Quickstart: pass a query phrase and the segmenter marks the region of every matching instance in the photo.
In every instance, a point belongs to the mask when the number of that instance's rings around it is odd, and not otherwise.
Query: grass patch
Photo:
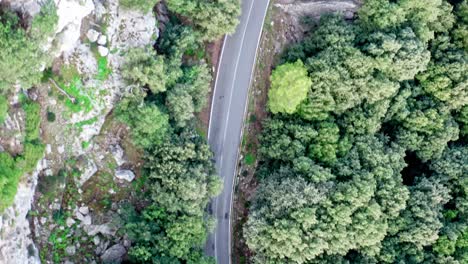
[[[83,126],[95,124],[93,123],[97,122],[98,118],[96,117],[95,117],[82,121],[75,123],[75,126],[79,128],[82,128]]]
[[[256,156],[251,153],[247,153],[244,158],[244,163],[249,166],[250,166],[254,165],[256,161]]]
[[[98,71],[95,77],[98,80],[103,81],[107,80],[109,76],[112,72],[111,68],[108,67],[108,61],[107,57],[98,56],[97,60],[98,70]]]

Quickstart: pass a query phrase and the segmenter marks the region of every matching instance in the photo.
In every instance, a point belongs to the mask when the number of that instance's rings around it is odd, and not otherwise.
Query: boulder
[[[104,224],[100,225],[92,225],[86,226],[85,225],[84,230],[88,235],[89,236],[94,236],[98,234],[99,233],[103,235],[105,235],[114,236],[117,230],[117,228],[115,227],[113,227],[108,224]]]
[[[117,245],[114,245],[108,249],[102,254],[101,259],[103,263],[121,263],[122,261],[123,256],[125,255],[127,251],[126,251],[125,247],[119,244],[115,244]]]
[[[98,51],[99,53],[102,57],[106,57],[109,53],[109,52],[108,48],[102,46],[98,46]]]
[[[115,173],[116,178],[120,179],[121,180],[125,180],[129,182],[133,181],[134,177],[135,179],[135,174],[130,170],[117,170]]]
[[[89,41],[93,43],[97,41],[99,36],[99,32],[95,31],[97,30],[92,29],[88,30],[88,31],[86,35]]]
[[[74,224],[75,224],[75,220],[74,220],[70,217],[69,216],[66,220],[66,224],[69,228],[70,227]]]
[[[103,46],[107,44],[107,36],[103,35],[100,35],[97,41],[98,44]]]
[[[71,256],[75,255],[76,251],[76,250],[75,246],[68,246],[65,250],[65,251],[67,255]]]
[[[126,161],[124,158],[124,151],[120,145],[114,145],[116,146],[112,146],[110,150],[118,166],[122,166]]]
[[[78,209],[81,214],[85,215],[89,214],[89,208],[88,206],[85,206],[81,207]]]

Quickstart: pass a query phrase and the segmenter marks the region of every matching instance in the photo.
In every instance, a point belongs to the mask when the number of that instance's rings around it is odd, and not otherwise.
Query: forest
[[[249,212],[248,220],[244,227],[244,237],[256,263],[468,263],[468,257],[468,148],[467,144],[468,130],[468,1],[418,0],[365,0],[353,21],[345,20],[339,13],[322,16],[319,24],[302,41],[286,49],[279,65],[272,72],[267,106],[271,115],[264,123],[259,147],[260,159],[256,174],[260,182]]]

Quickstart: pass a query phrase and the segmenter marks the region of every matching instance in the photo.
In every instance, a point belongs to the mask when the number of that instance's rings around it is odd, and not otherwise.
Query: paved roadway
[[[224,187],[222,193],[212,201],[209,209],[217,220],[217,225],[214,233],[209,236],[205,249],[207,254],[215,257],[218,264],[231,264],[231,213],[234,181],[237,169],[238,155],[247,103],[249,88],[255,63],[257,50],[263,26],[264,20],[270,0],[242,0],[242,12],[237,30],[233,35],[226,36],[223,47],[213,96],[208,133],[208,141],[215,155],[216,169],[224,181]]]

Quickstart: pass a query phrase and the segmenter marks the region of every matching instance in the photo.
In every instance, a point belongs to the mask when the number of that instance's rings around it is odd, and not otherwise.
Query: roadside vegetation
[[[468,153],[466,127],[468,69],[466,35],[468,5],[466,1],[404,1],[366,0],[352,23],[337,15],[323,16],[318,27],[301,41],[284,52],[282,63],[272,72],[268,106],[272,116],[263,124],[256,175],[260,182],[243,232],[254,263],[467,263],[468,230],[466,210],[467,197]]]
[[[223,34],[232,31],[236,25],[239,6],[237,1],[210,2],[206,1],[167,1],[169,10],[188,18],[192,23],[184,25],[174,17],[166,26],[153,51],[153,47],[133,49],[126,56],[127,61],[122,70],[122,75],[131,87],[131,91],[120,103],[115,111],[116,118],[128,125],[133,143],[144,151],[144,167],[141,185],[145,191],[139,199],[144,206],[127,205],[122,208],[121,218],[125,224],[121,231],[133,242],[128,257],[134,263],[213,263],[213,259],[206,257],[202,251],[208,234],[214,227],[215,223],[205,210],[210,198],[218,194],[223,183],[216,174],[212,161],[212,155],[205,138],[197,132],[195,114],[203,109],[210,88],[211,72],[203,58],[204,48],[203,41],[218,38]],[[224,24],[212,23],[210,15],[222,19]]]

